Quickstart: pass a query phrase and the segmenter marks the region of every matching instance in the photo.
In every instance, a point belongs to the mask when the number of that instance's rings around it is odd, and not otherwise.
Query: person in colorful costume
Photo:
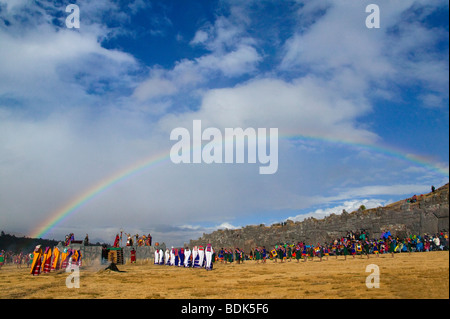
[[[37,245],[34,250],[33,255],[33,260],[30,273],[34,276],[40,275],[41,271],[41,267],[42,263],[41,259],[42,257],[42,250],[41,245]]]
[[[186,247],[184,251],[185,256],[184,261],[184,267],[190,267],[192,266],[191,257],[191,249],[190,251],[189,247]]]
[[[214,251],[211,244],[207,244],[205,251],[205,261],[206,259],[205,266],[206,270],[212,270],[213,268],[213,261],[212,259]]]
[[[43,262],[42,260],[43,268],[43,273],[49,273],[51,270],[51,268],[52,252],[50,248],[51,247],[46,247],[46,249],[43,255]]]

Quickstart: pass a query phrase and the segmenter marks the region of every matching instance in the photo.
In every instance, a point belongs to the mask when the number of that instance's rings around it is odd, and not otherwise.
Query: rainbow
[[[115,185],[128,179],[142,172],[147,169],[154,167],[170,158],[170,153],[167,151],[162,152],[139,161],[128,167],[123,169],[103,179],[87,189],[51,214],[50,217],[45,220],[33,230],[30,236],[32,238],[42,238],[47,234],[55,227],[61,224],[65,220],[93,199]]]
[[[32,231],[30,237],[35,238],[42,238],[54,228],[59,225],[81,208],[96,197],[116,185],[148,169],[155,167],[160,164],[170,160],[170,150],[167,150],[146,158],[135,163],[130,166],[120,170],[93,185],[52,213]],[[448,168],[443,168],[433,163],[426,158],[396,150],[389,147],[371,144],[357,143],[350,141],[327,138],[309,135],[279,135],[279,138],[290,141],[316,141],[366,149],[415,164],[448,178],[449,176]]]
[[[449,177],[449,172],[448,167],[446,168],[442,167],[423,156],[416,155],[412,153],[403,150],[395,149],[389,146],[384,145],[368,144],[346,140],[320,137],[311,135],[295,135],[282,135],[283,139],[295,141],[299,140],[304,141],[315,141],[331,143],[331,144],[348,146],[354,148],[366,149],[381,154],[383,154],[391,158],[396,158],[425,168],[430,171],[432,171],[444,177]]]

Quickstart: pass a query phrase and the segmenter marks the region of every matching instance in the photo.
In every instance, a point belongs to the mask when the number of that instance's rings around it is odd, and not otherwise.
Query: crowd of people
[[[211,269],[214,262],[226,263],[242,263],[247,260],[253,260],[257,263],[264,263],[268,260],[275,262],[282,262],[296,260],[305,262],[316,258],[321,261],[332,256],[336,258],[341,256],[346,260],[350,255],[353,259],[357,256],[369,258],[371,255],[376,256],[383,254],[391,254],[392,258],[397,253],[423,252],[449,250],[448,231],[443,231],[436,234],[412,235],[404,237],[394,236],[388,231],[384,232],[380,238],[372,238],[366,230],[359,231],[348,231],[346,235],[325,243],[307,244],[302,241],[294,243],[280,243],[270,247],[258,246],[246,251],[238,247],[227,247],[214,250],[210,244],[204,246],[195,246],[192,250],[188,247],[164,249],[155,246],[155,264]],[[28,253],[7,251],[1,250],[0,255],[0,269],[3,264],[14,264],[19,268],[24,266],[28,268],[32,267],[35,252]],[[137,237],[137,246],[151,246],[151,234]],[[133,246],[133,237],[127,233],[127,246]],[[73,234],[68,234],[66,245],[73,241]],[[120,236],[117,234],[114,246],[119,247]],[[63,259],[67,258],[66,254]]]
[[[390,254],[393,258],[395,253],[414,252],[424,252],[445,250],[449,250],[448,232],[442,232],[433,235],[425,234],[423,236],[417,235],[411,235],[404,238],[400,238],[391,234],[390,231],[384,232],[379,239],[370,238],[368,233],[364,230],[355,232],[349,230],[346,235],[329,242],[312,245],[304,242],[291,243],[281,243],[273,246],[268,249],[264,246],[256,246],[246,253],[240,248],[222,248],[218,250],[215,260],[221,263],[242,263],[246,260],[253,260],[257,263],[265,263],[268,259],[274,262],[282,262],[295,260],[304,262],[318,258],[321,262],[325,257],[326,261],[330,256],[337,258],[341,256],[345,259],[351,255],[353,259],[357,256],[370,258],[370,255],[378,256],[381,254]]]
[[[252,259],[258,263],[264,263],[268,260],[275,262],[289,262],[293,260],[306,262],[315,258],[321,261],[332,256],[337,259],[340,255],[346,260],[350,255],[353,259],[357,256],[368,258],[372,255],[377,257],[383,254],[390,254],[393,258],[395,253],[405,253],[449,250],[448,232],[443,232],[433,235],[426,234],[422,235],[412,235],[402,238],[393,235],[388,231],[384,232],[380,238],[371,238],[366,230],[353,232],[349,230],[346,235],[327,243],[318,243],[314,245],[298,242],[294,244],[284,243],[275,245],[269,249],[264,246],[257,246],[246,252],[238,247],[219,248],[216,252],[209,243],[206,247],[200,246],[195,246],[192,251],[188,247],[174,248],[164,250],[157,248],[155,252],[154,263],[158,265],[169,265],[174,266],[212,269],[213,263],[218,262],[226,264],[233,263],[239,264]]]
[[[152,238],[151,234],[139,236],[139,234],[132,235],[128,233],[129,234],[125,233],[126,239],[126,246],[132,246],[136,243],[137,246],[151,246],[152,244]],[[114,242],[113,247],[118,247],[122,246],[123,231],[121,231],[119,236],[117,233]],[[135,238],[135,243],[133,239],[133,238]]]
[[[18,253],[15,253],[11,251],[6,252],[2,250],[0,253],[0,267],[5,263],[11,264],[15,264],[18,268],[22,268],[23,265],[28,265],[26,266],[30,268],[32,259],[31,256],[33,254],[26,254],[22,252]]]
[[[0,256],[4,257],[0,260],[0,269],[3,264],[13,264],[20,268],[23,266],[30,268],[30,273],[35,276],[44,273],[48,273],[54,270],[64,269],[69,265],[76,265],[81,266],[81,251],[73,249],[65,248],[61,251],[56,247],[52,250],[49,246],[42,250],[41,245],[37,245],[33,251],[27,254],[22,252],[18,253],[14,253],[11,251],[6,252],[2,250]]]

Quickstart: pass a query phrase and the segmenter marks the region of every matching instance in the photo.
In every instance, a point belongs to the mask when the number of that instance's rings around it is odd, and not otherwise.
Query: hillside
[[[279,243],[294,243],[300,241],[310,244],[329,242],[339,237],[346,235],[347,231],[355,231],[366,230],[372,238],[379,238],[383,232],[389,230],[393,234],[401,237],[413,234],[434,234],[440,231],[449,231],[449,183],[437,189],[434,193],[418,194],[417,202],[411,203],[405,199],[386,206],[363,210],[359,210],[349,213],[344,212],[340,215],[332,214],[322,219],[318,219],[311,217],[299,222],[294,222],[289,220],[285,223],[268,226],[262,225],[254,225],[232,230],[228,229],[215,231],[209,234],[205,234],[197,240],[191,240],[188,246],[201,245],[209,243],[216,247],[239,247],[246,250],[259,246],[270,247]]]
[[[15,253],[21,253],[19,252],[27,253],[32,252],[36,245],[41,245],[46,248],[47,246],[52,247],[57,245],[59,241],[52,240],[33,238],[29,238],[24,236],[22,237],[18,237],[14,235],[6,234],[3,230],[0,235],[0,250],[11,251]]]

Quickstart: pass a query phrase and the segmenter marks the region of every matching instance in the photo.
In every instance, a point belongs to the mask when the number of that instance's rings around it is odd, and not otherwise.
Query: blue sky
[[[155,240],[177,245],[219,228],[293,220],[355,210],[363,203],[366,207],[377,207],[447,183],[449,166],[448,1],[233,1],[114,1],[110,0],[54,1],[0,0],[0,229],[26,235],[60,208],[96,183],[137,162],[171,148],[170,132],[177,127],[192,128],[192,120],[199,119],[204,127],[229,128],[279,128],[279,169],[274,175],[259,175],[256,164],[176,164],[166,161],[110,188],[85,205],[45,236],[58,239],[70,232],[81,238],[88,232],[91,238],[109,242],[120,229],[137,234],[152,233]],[[374,2],[380,7],[380,28],[366,28],[366,6]],[[72,2],[80,8],[80,29],[66,27],[67,7]],[[284,138],[303,135],[310,138]]]

